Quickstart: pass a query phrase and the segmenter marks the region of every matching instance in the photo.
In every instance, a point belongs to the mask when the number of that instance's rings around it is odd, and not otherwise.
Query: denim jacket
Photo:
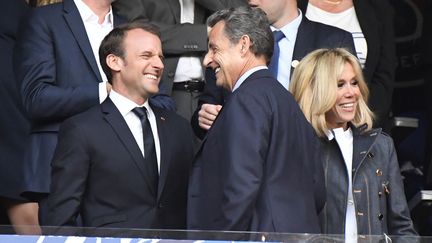
[[[379,129],[364,132],[365,126],[357,127],[351,126],[353,133],[353,139],[352,184],[358,232],[359,237],[366,235],[380,235],[384,234],[391,235],[417,235],[412,222],[406,200],[401,176],[394,146],[391,138]],[[327,202],[320,216],[322,231],[327,234],[344,234],[345,228],[345,219],[347,204],[348,178],[346,166],[340,149],[335,139],[329,141],[326,137],[322,142],[324,170],[327,193]]]

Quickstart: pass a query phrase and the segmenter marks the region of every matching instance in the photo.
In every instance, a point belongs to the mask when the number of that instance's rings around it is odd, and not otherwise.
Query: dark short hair
[[[214,27],[218,22],[222,21],[225,23],[224,32],[231,43],[236,44],[243,35],[248,35],[252,43],[251,51],[257,56],[264,56],[268,64],[273,53],[274,41],[273,36],[268,19],[264,11],[258,8],[252,8],[248,6],[242,6],[240,7],[220,10],[211,15],[207,20],[207,25],[210,27]]]
[[[112,75],[112,71],[106,62],[106,57],[111,54],[123,58],[125,57],[123,42],[127,32],[134,29],[141,29],[157,36],[160,38],[160,32],[158,27],[151,23],[146,21],[134,21],[132,22],[126,23],[114,28],[102,41],[99,50],[99,59],[103,70],[107,77],[108,80],[111,84]]]

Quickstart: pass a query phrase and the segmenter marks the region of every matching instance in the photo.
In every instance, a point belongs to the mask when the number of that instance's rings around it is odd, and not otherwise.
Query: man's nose
[[[213,58],[212,59],[212,55],[209,50],[205,56],[203,60],[203,64],[205,67],[209,67],[212,62]]]
[[[156,57],[153,62],[153,66],[159,69],[163,69],[164,68],[164,64],[161,58],[160,57]]]

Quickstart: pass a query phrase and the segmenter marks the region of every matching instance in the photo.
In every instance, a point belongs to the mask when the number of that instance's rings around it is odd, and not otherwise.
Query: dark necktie
[[[153,135],[149,121],[147,115],[147,109],[144,107],[137,107],[132,110],[140,119],[142,125],[144,145],[144,155],[145,165],[149,171],[148,175],[151,183],[154,187],[156,193],[158,186],[158,177],[159,177],[157,161],[155,146]]]
[[[273,31],[274,41],[274,51],[270,62],[269,69],[275,78],[277,78],[278,68],[279,57],[280,53],[279,42],[281,39],[285,37],[282,31]]]

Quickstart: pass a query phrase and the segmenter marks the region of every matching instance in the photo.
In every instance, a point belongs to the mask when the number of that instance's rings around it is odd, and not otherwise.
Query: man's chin
[[[148,96],[153,96],[159,93],[159,88],[157,88],[159,87],[147,90],[147,93],[150,95]]]
[[[224,88],[226,87],[225,82],[225,81],[220,79],[216,79],[216,86]]]
[[[218,80],[217,78],[216,82],[216,86],[220,87],[229,91],[231,91],[231,87],[228,85],[226,81]]]

